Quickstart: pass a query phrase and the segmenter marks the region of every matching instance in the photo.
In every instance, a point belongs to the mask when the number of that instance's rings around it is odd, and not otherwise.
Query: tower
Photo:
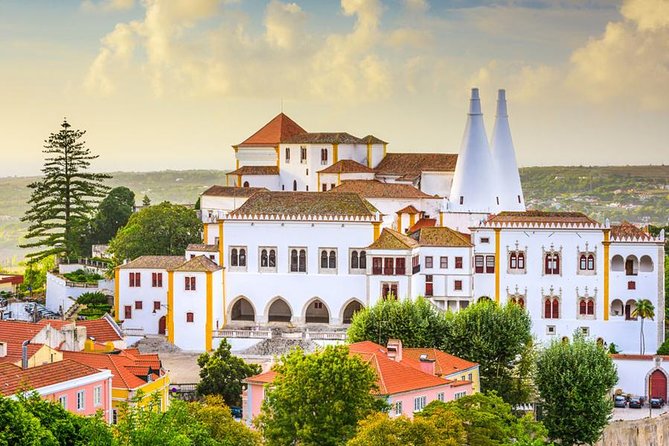
[[[497,211],[525,211],[525,204],[510,128],[508,118],[505,90],[499,89],[498,94],[496,118],[492,138],[492,157],[496,180],[495,195],[495,203]]]
[[[449,209],[453,212],[488,213],[492,212],[496,209],[494,189],[496,184],[491,155],[482,115],[478,88],[472,88],[468,118],[456,165],[453,183],[451,190]]]

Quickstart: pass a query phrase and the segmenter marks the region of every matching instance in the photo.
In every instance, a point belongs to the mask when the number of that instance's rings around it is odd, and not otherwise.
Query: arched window
[[[548,297],[544,299],[544,318],[549,319],[559,319],[559,299],[554,297]]]
[[[544,271],[546,275],[556,275],[560,274],[560,257],[559,253],[550,252],[545,255],[545,271]]]
[[[293,182],[293,191],[297,191],[297,182],[295,179]]]
[[[243,187],[248,188],[250,186],[248,181],[246,181],[243,183]]]
[[[230,261],[231,266],[239,266],[238,254],[238,250],[235,248],[234,247],[231,251],[231,263]]]
[[[336,267],[336,253],[333,249],[331,252],[330,250],[329,256],[328,267],[331,269],[335,269]]]
[[[523,252],[519,252],[518,255],[518,269],[525,269],[525,257]]]
[[[579,266],[580,270],[586,270],[587,268],[587,260],[586,255],[582,254],[579,259]]]
[[[298,252],[296,249],[292,249],[291,252],[291,272],[298,272]]]
[[[587,314],[590,315],[594,315],[594,300],[590,299],[589,299],[587,303]]]
[[[268,267],[269,261],[268,255],[268,251],[266,249],[262,249],[261,252],[261,262],[260,266],[263,267]]]
[[[321,253],[321,261],[320,259],[321,268],[328,268],[328,256],[327,251],[323,250]]]
[[[517,254],[514,252],[513,251],[510,255],[509,262],[509,268],[512,269],[517,269]]]
[[[547,298],[544,301],[544,318],[549,319],[552,317],[551,302],[551,300]]]
[[[594,271],[595,261],[594,256],[591,254],[589,254],[587,260],[587,269],[592,271],[593,269]]]
[[[274,249],[270,249],[269,252],[269,267],[275,268],[276,266],[276,252]]]
[[[306,272],[306,250],[302,249],[299,252],[299,272]]]
[[[559,318],[559,300],[555,298],[554,297],[552,304],[552,318],[556,318],[555,319]]]
[[[359,265],[360,269],[366,269],[366,251],[361,251],[360,254],[360,261]]]
[[[245,267],[246,265],[246,250],[243,248],[242,247],[239,251],[239,266],[241,267]]]
[[[587,306],[585,298],[579,301],[579,314],[582,315],[586,315],[587,313]]]
[[[351,268],[354,269],[358,269],[359,267],[359,259],[358,252],[355,250],[354,249],[351,253]]]

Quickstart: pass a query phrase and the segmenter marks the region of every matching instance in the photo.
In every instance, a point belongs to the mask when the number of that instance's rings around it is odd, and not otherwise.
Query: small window
[[[463,267],[463,257],[455,257],[455,268],[458,269],[462,269]]]
[[[437,400],[443,402],[445,401],[445,396],[443,392],[441,392],[437,394]]]
[[[80,390],[82,391],[77,392],[77,410],[84,410],[85,408],[85,390]]]
[[[426,405],[426,396],[422,396],[414,398],[414,412],[419,412],[423,410]]]
[[[582,335],[587,337],[588,335],[589,337],[590,333],[589,327],[579,327],[579,330]]]
[[[112,409],[112,424],[117,424],[118,422],[118,413],[117,409]]]
[[[135,301],[135,309],[138,310],[142,310],[143,308],[143,302],[141,301]]]
[[[481,237],[480,239],[480,243],[484,244],[488,244],[490,241],[489,237]]]
[[[186,292],[187,291],[195,291],[196,289],[196,277],[192,276],[186,276],[188,277],[184,277],[184,283]]]
[[[290,272],[306,272],[306,249],[294,248],[290,250]]]
[[[321,163],[322,165],[326,165],[328,162],[328,149],[324,148],[322,149],[321,150]]]
[[[215,261],[215,255],[209,255],[210,260]]]
[[[237,246],[230,248],[230,259],[229,264],[231,269],[239,271],[245,271],[247,266],[247,251],[246,247]]]
[[[307,162],[307,148],[303,146],[300,149],[300,162],[304,164],[305,163]]]
[[[555,335],[556,333],[556,326],[554,325],[547,325],[546,328],[546,333],[549,335]]]
[[[403,406],[402,401],[397,401],[394,406],[395,415],[401,415],[403,412]]]
[[[141,273],[137,272],[130,272],[129,275],[129,287],[141,287]]]
[[[464,196],[460,196],[459,203],[461,205],[465,204],[464,203]]]
[[[462,289],[462,280],[455,280],[454,283],[454,290],[457,291],[461,291]]]
[[[327,184],[325,183],[323,183],[321,187],[322,192],[326,192],[327,190]]]
[[[323,309],[323,303],[319,301],[315,302],[314,303],[314,309]]]
[[[124,306],[124,315],[125,319],[131,319],[132,317],[132,306],[128,305]]]
[[[163,286],[162,281],[163,274],[161,273],[152,272],[152,287],[161,287]]]
[[[286,164],[290,163],[290,149],[291,148],[287,147],[285,149],[285,162]]]
[[[67,410],[68,409],[67,404],[67,395],[64,395],[59,397],[59,403],[61,406],[62,407]]]
[[[559,299],[555,297],[551,298],[552,297],[548,297],[544,299],[544,318],[549,319],[559,319],[560,315],[559,304]]]
[[[425,259],[425,267],[428,268],[433,268],[433,257],[431,256],[426,256]]]
[[[560,275],[560,257],[559,253],[554,252],[550,252],[545,254],[544,265],[544,273],[547,275]]]
[[[330,185],[330,189],[334,189],[336,186],[336,184],[335,183],[331,183]]]
[[[193,323],[194,321],[194,313],[192,312],[187,312],[186,315],[186,322],[189,323]]]
[[[448,257],[444,256],[441,256],[440,259],[440,268],[443,269],[447,269],[448,267]]]
[[[490,274],[495,272],[495,256],[489,255],[490,256],[486,256],[486,273]]]
[[[479,274],[484,272],[484,256],[482,255],[476,255],[474,261],[475,259],[475,273],[479,273]]]
[[[293,191],[297,191],[297,182],[295,179],[293,182]]]
[[[161,305],[160,301],[154,301],[153,304],[153,310],[156,311],[160,311]]]
[[[97,385],[94,389],[94,406],[97,407],[101,405],[102,403],[102,387]]]

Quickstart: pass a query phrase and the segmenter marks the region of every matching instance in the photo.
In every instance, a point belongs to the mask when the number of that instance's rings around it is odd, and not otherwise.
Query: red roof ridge
[[[266,124],[237,146],[275,146],[287,139],[296,135],[307,133],[302,127],[282,112],[281,112]]]

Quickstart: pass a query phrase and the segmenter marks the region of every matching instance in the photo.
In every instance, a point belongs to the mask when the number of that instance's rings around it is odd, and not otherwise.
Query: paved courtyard
[[[624,420],[633,420],[645,418],[649,417],[649,409],[647,406],[641,409],[623,408],[615,408],[611,421]],[[669,408],[668,408],[667,404],[660,409],[652,409],[652,416],[653,418],[667,412]]]

